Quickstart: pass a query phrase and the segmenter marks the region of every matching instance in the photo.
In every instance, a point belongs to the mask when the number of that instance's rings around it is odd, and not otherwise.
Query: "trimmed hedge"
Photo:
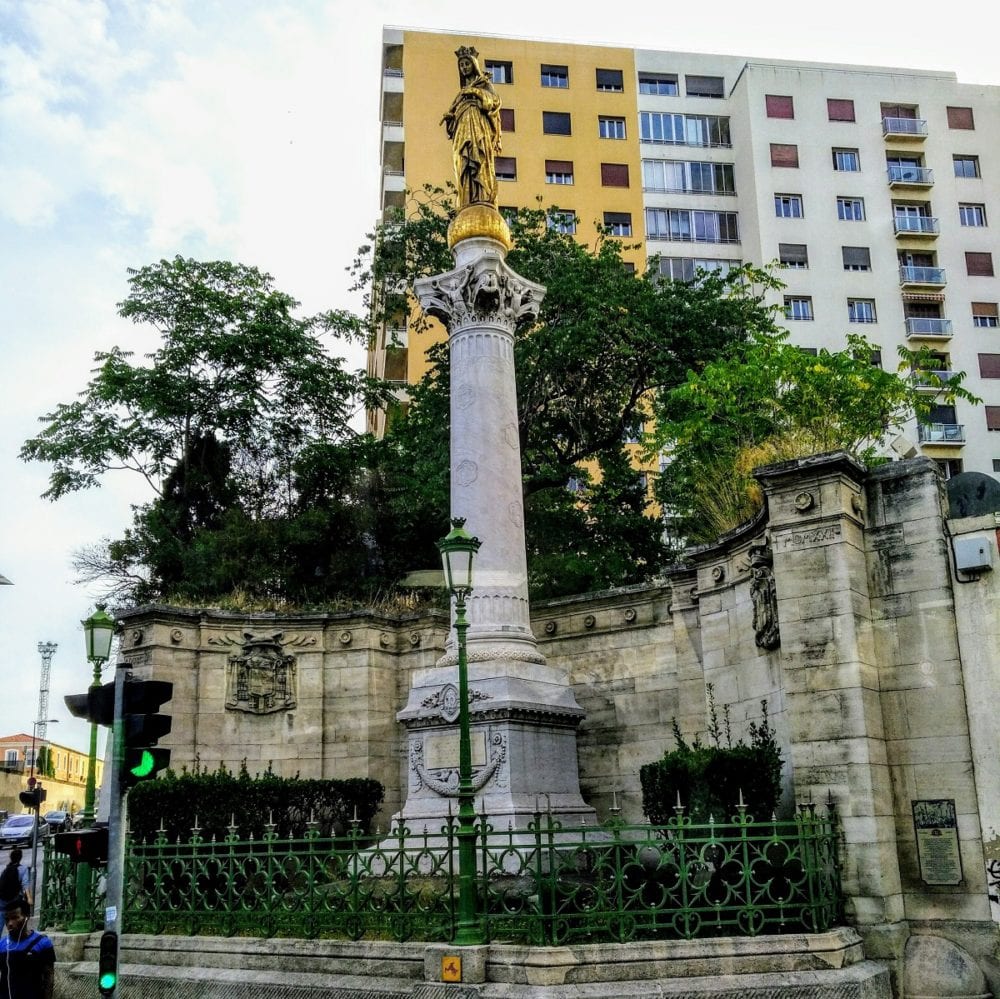
[[[707,747],[697,739],[690,745],[684,740],[675,721],[674,733],[678,748],[665,754],[662,759],[642,766],[640,772],[644,814],[653,825],[664,825],[674,818],[678,796],[687,816],[697,823],[707,822],[711,816],[720,823],[736,815],[741,792],[749,814],[759,820],[768,820],[776,809],[781,792],[781,753],[769,724],[766,700],[761,702],[763,720],[749,724],[750,745],[741,741],[734,745],[729,738],[728,708],[725,712],[726,747],[719,745],[722,733],[716,717],[712,693],[709,688],[711,719],[709,730],[715,744]]]
[[[234,820],[239,839],[262,838],[268,821],[273,821],[277,835],[284,837],[300,837],[306,833],[310,819],[317,821],[320,835],[341,835],[351,830],[351,820],[356,814],[359,834],[369,834],[373,819],[384,798],[384,788],[377,780],[362,778],[327,780],[278,777],[269,769],[261,775],[251,778],[244,762],[237,776],[221,765],[217,771],[171,772],[158,780],[139,783],[129,792],[129,825],[133,838],[152,841],[160,832],[161,822],[169,840],[189,840],[196,820],[202,839],[224,838]]]

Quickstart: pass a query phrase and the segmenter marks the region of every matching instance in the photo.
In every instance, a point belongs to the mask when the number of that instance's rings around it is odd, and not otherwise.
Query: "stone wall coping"
[[[844,474],[853,479],[860,479],[868,473],[867,467],[855,457],[844,451],[835,451],[816,455],[812,455],[758,467],[753,472],[753,476],[763,485],[785,478],[819,474]]]
[[[448,612],[442,609],[433,608],[393,615],[365,608],[348,611],[327,612],[319,611],[281,613],[261,611],[232,611],[215,608],[192,608],[153,603],[120,611],[116,614],[119,622],[126,623],[141,618],[153,617],[200,624],[203,619],[258,624],[270,622],[285,624],[302,622],[311,624],[338,623],[354,620],[370,621],[388,625],[403,625],[416,621],[430,619],[445,625],[448,619]]]
[[[531,601],[532,618],[544,616],[547,610],[561,609],[578,604],[591,604],[600,602],[617,603],[624,599],[655,599],[663,596],[668,582],[664,578],[645,583],[634,584],[581,594]]]
[[[912,458],[888,462],[881,465],[874,466],[867,472],[870,479],[883,481],[888,480],[906,478],[922,473],[931,473],[940,478],[942,474],[936,462],[932,459],[924,456],[920,456]]]

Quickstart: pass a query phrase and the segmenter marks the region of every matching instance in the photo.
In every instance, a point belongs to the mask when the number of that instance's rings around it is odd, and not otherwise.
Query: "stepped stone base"
[[[120,993],[122,999],[308,999],[526,999],[864,999],[891,999],[889,974],[885,964],[861,959],[860,942],[853,930],[839,929],[826,934],[695,941],[664,941],[619,945],[590,945],[568,948],[530,948],[499,944],[472,949],[486,960],[468,963],[483,970],[486,981],[458,984],[429,981],[448,947],[415,943],[234,939],[126,935]],[[86,938],[53,934],[60,961],[56,968],[56,994],[62,999],[90,999],[94,994],[99,933]]]

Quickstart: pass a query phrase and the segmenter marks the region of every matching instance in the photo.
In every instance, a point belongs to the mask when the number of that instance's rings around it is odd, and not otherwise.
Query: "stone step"
[[[296,972],[275,968],[270,971],[130,964],[122,966],[120,999],[316,999],[463,999],[891,999],[888,969],[880,963],[865,961],[843,968],[807,971],[708,976],[674,979],[586,983],[569,985],[513,985],[509,983],[487,983],[476,985],[455,985],[376,976]],[[91,961],[57,965],[56,993],[62,999],[93,999],[97,968]]]

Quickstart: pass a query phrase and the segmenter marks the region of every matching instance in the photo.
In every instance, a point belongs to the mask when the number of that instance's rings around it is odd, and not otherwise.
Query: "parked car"
[[[70,830],[71,825],[71,821],[69,813],[63,810],[52,810],[44,814],[44,820],[49,826],[52,833]]]
[[[22,814],[9,817],[0,827],[0,846],[23,845],[30,845],[34,833],[35,819],[32,814]],[[40,837],[44,838],[49,834],[50,828],[47,822],[43,822],[39,828]]]

